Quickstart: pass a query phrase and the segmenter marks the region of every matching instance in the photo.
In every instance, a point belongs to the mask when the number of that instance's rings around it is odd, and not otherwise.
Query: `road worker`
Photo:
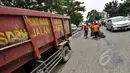
[[[99,25],[97,23],[93,26],[93,30],[95,38],[98,38],[99,34]]]
[[[101,26],[101,24],[98,20],[97,25]]]
[[[87,23],[84,27],[84,38],[87,38],[88,32],[88,27]]]
[[[96,24],[92,23],[94,24],[91,24],[90,28],[91,30],[91,36],[94,36],[93,31],[93,26]]]

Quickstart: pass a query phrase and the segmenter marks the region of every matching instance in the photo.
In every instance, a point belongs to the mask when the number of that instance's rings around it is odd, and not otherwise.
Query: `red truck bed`
[[[58,43],[64,40],[65,40],[71,36],[71,32],[70,17],[66,16],[58,15],[59,14],[54,14],[43,12],[36,11],[32,10],[20,9],[17,8],[3,7],[4,6],[0,7],[0,73],[9,73],[26,63],[31,60],[35,58],[38,59],[41,57],[40,54],[46,51],[50,48],[58,45]]]

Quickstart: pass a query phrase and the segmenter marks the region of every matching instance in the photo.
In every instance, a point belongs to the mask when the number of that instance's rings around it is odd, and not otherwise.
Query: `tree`
[[[83,15],[81,13],[77,12],[74,13],[70,15],[71,17],[71,22],[77,25],[77,27],[82,20],[83,22]]]
[[[113,0],[113,1],[105,4],[104,11],[106,11],[109,15],[111,17],[117,16],[118,14],[118,1],[117,0]]]
[[[85,11],[85,6],[83,6],[81,5],[85,3],[73,0],[0,0],[0,4],[6,6],[15,7],[27,9],[37,10],[41,11],[50,12],[66,15],[71,16],[71,19],[73,20],[77,20],[75,19],[82,21],[80,17],[80,14],[79,17],[76,18],[72,17],[72,16],[77,14],[77,13]],[[78,24],[81,22],[73,21],[71,22],[74,23]]]
[[[97,21],[101,19],[102,18],[100,12],[99,12],[96,10],[90,10],[92,11],[88,12],[87,18],[89,22]]]
[[[73,14],[74,12],[85,11],[85,6],[80,6],[85,3],[73,0],[63,0],[65,1],[65,5],[64,3],[65,6],[63,6],[67,8],[64,8],[63,12],[64,10],[66,14],[69,15]]]
[[[130,12],[130,0],[121,0],[125,2],[117,4],[119,3],[116,1],[116,0],[105,4],[104,11],[105,11],[111,16],[109,17],[120,16],[127,16]]]
[[[120,3],[118,8],[118,12],[120,14],[118,15],[127,16],[128,13],[129,15],[130,9],[130,0],[125,1],[124,3]]]
[[[56,11],[55,10],[57,7],[59,8],[61,4],[58,4],[63,2],[59,2],[62,0],[1,0],[1,4],[5,5],[6,6],[14,7],[28,9],[36,10],[50,12]],[[55,9],[54,8],[55,6]]]

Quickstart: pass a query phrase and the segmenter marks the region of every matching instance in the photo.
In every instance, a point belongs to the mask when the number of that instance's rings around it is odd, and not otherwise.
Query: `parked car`
[[[77,27],[77,30],[82,30],[82,27]]]
[[[130,20],[130,16],[129,16],[125,18],[129,19],[127,20]]]
[[[77,30],[77,26],[75,24],[71,24],[72,28],[72,32]]]
[[[118,17],[113,17],[106,20],[106,29],[113,31],[118,30],[125,30],[130,29],[130,22],[126,17],[120,16],[116,16]]]
[[[81,23],[81,25],[80,23],[78,27],[82,27],[81,28],[85,25],[85,23]]]

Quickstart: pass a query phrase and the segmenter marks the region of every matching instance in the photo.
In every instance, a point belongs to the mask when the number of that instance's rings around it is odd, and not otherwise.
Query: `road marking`
[[[109,49],[103,53],[100,57],[99,59],[99,63],[101,66],[105,66],[106,65],[110,62],[111,58],[111,56],[109,55],[105,55],[113,49]],[[103,63],[103,59],[105,59],[106,58],[108,59],[104,62]]]

